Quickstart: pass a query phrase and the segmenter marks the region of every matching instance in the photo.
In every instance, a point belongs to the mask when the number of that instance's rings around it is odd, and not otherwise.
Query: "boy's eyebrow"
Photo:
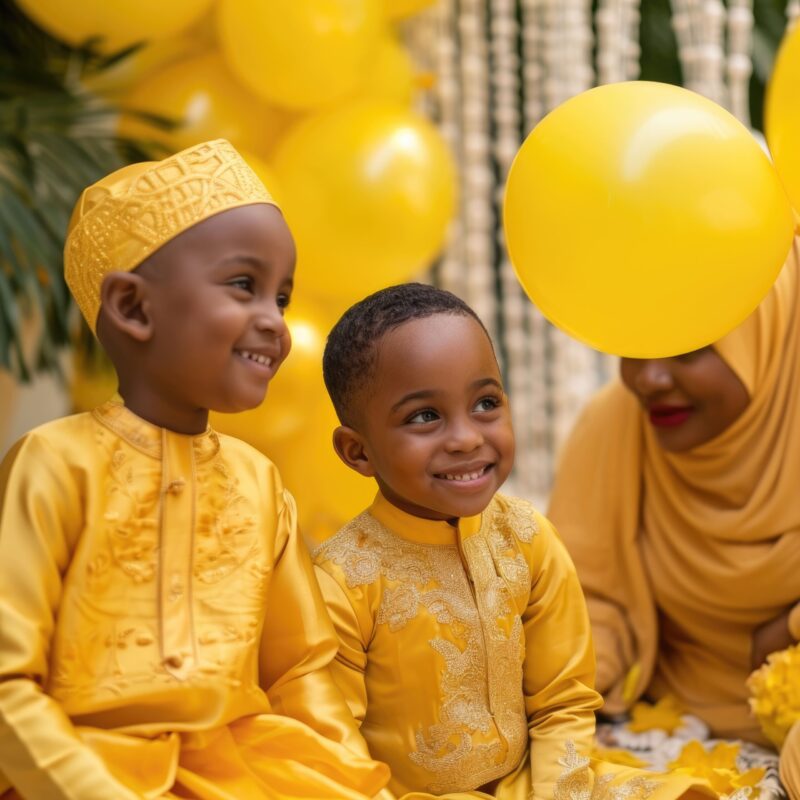
[[[433,397],[435,394],[435,390],[420,390],[408,394],[404,396],[392,406],[391,411],[395,411],[408,402],[419,399],[425,399]]]
[[[271,267],[269,262],[255,256],[243,254],[238,254],[222,259],[217,266],[222,267],[234,264],[244,263],[256,268],[262,269]],[[294,287],[294,272],[283,283],[291,289]]]
[[[436,394],[436,391],[428,389],[410,393],[404,396],[392,406],[391,411],[395,411],[408,402],[413,400],[433,398]],[[492,385],[503,391],[501,383],[497,379],[490,377],[475,380],[470,386],[471,391],[485,386]]]
[[[481,379],[477,380],[471,384],[471,388],[474,390],[485,386],[492,385],[499,389],[501,391],[503,391],[503,387],[501,383],[496,379],[491,377]]]
[[[267,263],[255,256],[243,254],[237,254],[223,258],[219,265],[224,265],[236,263],[246,263],[256,267],[263,267]]]

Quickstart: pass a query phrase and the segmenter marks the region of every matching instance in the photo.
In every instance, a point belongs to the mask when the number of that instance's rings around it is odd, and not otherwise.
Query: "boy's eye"
[[[253,293],[254,287],[254,282],[252,278],[248,276],[239,276],[227,282],[227,285],[245,291],[249,293]]]
[[[492,396],[487,396],[480,399],[475,405],[474,410],[478,412],[486,412],[491,411],[497,408],[501,405],[501,401],[499,398]]]
[[[283,310],[287,309],[290,305],[291,299],[290,295],[284,293],[278,295],[277,300],[277,304],[280,309]]]
[[[439,415],[431,409],[425,409],[417,412],[407,420],[407,423],[414,424],[424,424],[433,422],[439,419]]]

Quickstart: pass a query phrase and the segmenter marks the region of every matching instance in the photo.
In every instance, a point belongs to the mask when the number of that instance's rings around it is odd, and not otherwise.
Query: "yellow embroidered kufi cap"
[[[220,139],[196,145],[160,161],[136,163],[119,169],[84,190],[75,207],[68,228],[64,254],[65,279],[79,307],[93,332],[100,307],[100,290],[105,275],[113,271],[131,271],[166,243],[185,230],[218,213],[241,206],[262,203],[276,205],[270,194],[251,168],[228,141]]]

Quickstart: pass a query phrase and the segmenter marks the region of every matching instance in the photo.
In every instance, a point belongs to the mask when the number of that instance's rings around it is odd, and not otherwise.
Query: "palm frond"
[[[62,261],[63,244],[71,209],[83,188],[122,165],[148,157],[147,144],[119,138],[116,133],[118,109],[82,88],[82,76],[99,72],[133,53],[134,47],[110,56],[100,55],[89,45],[73,49],[47,35],[19,11],[11,0],[0,0],[0,12],[5,23],[0,27],[0,363],[22,380],[28,380],[38,370],[59,371],[59,351],[75,336],[76,318],[63,278]],[[22,322],[29,313],[38,313],[43,321],[41,338],[32,354],[22,348]],[[168,127],[170,120],[150,120]]]

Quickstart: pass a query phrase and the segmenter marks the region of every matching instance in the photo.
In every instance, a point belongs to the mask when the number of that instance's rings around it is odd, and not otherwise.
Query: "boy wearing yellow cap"
[[[0,467],[0,797],[96,800],[175,797],[227,800],[246,798],[359,798],[376,794],[389,778],[385,766],[371,760],[327,668],[338,647],[297,528],[294,505],[271,462],[245,444],[214,432],[207,425],[208,409],[231,412],[257,406],[291,345],[283,314],[291,296],[295,254],[291,235],[267,191],[231,145],[221,140],[193,147],[165,160],[123,168],[85,191],[72,217],[65,250],[65,276],[81,310],[118,369],[120,396],[92,411],[40,426],[14,446]]]

